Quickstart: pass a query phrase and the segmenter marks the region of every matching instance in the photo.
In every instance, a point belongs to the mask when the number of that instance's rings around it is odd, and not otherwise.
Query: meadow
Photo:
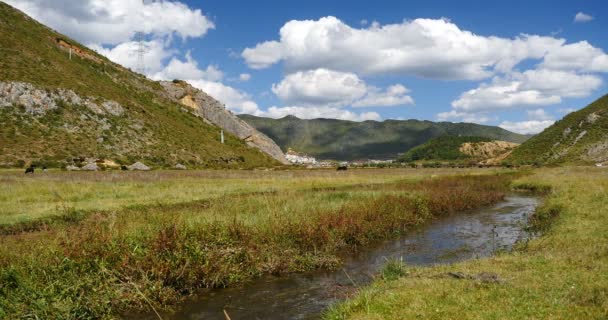
[[[383,272],[391,277],[381,277],[372,285],[361,289],[359,293],[348,301],[336,306],[325,315],[326,319],[597,319],[608,319],[608,200],[608,171],[596,168],[569,167],[536,170],[530,175],[521,178],[514,182],[515,186],[547,192],[544,202],[531,220],[531,227],[542,234],[539,238],[522,244],[513,252],[499,254],[492,258],[466,261],[461,263],[420,268],[397,262],[390,263]],[[500,281],[480,281],[475,275],[492,273],[497,275]],[[462,278],[451,276],[455,272],[469,277]]]
[[[511,180],[520,175],[512,171],[485,169],[448,169],[426,170],[402,169],[370,169],[338,172],[332,170],[250,171],[178,171],[73,173],[56,171],[25,177],[22,172],[4,171],[0,175],[0,318],[112,318],[134,310],[166,310],[201,288],[232,286],[269,273],[275,274],[337,268],[343,255],[358,248],[407,232],[440,215],[466,211],[500,201],[510,189]]]

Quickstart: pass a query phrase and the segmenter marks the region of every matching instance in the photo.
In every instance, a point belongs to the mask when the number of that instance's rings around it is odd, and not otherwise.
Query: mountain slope
[[[433,138],[441,136],[480,136],[495,140],[500,140],[519,143],[525,141],[527,137],[495,127],[466,123],[456,123],[409,120],[402,121],[398,120],[354,122],[350,121],[326,119],[305,120],[292,116],[288,116],[281,119],[262,118],[248,115],[241,115],[240,118],[246,121],[275,141],[284,151],[289,148],[315,156],[322,159],[350,160],[361,159],[395,159],[400,154]]]
[[[579,163],[583,164],[596,163],[603,163],[608,161],[608,94],[583,109],[569,114],[561,120],[526,142],[516,149],[507,160],[520,164],[544,163],[548,164],[567,163]]]
[[[220,142],[220,128],[210,123],[169,96],[161,85],[111,62],[73,40],[42,25],[7,4],[0,2],[0,166],[13,166],[31,162],[53,165],[64,165],[73,158],[82,157],[113,159],[119,163],[129,164],[135,161],[143,161],[152,166],[171,166],[180,163],[196,167],[236,167],[247,168],[277,164],[272,158],[233,134],[226,133],[226,144]],[[241,121],[234,117],[233,121]]]
[[[399,160],[404,162],[423,161],[433,161],[468,162],[488,164],[500,164],[499,160],[503,159],[519,144],[502,141],[496,141],[485,137],[465,136],[442,136],[430,140],[424,144],[413,148],[404,154]]]

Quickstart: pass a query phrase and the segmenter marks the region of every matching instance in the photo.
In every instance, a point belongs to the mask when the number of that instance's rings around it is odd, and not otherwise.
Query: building
[[[288,161],[293,164],[308,165],[313,165],[317,164],[317,162],[315,158],[302,153],[296,152],[289,148],[285,156]]]

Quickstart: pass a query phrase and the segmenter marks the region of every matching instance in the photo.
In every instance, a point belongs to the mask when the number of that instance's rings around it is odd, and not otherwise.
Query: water
[[[283,277],[267,276],[240,287],[202,291],[197,299],[184,304],[175,314],[163,315],[163,319],[225,319],[224,310],[228,313],[232,320],[243,319],[317,319],[328,306],[344,297],[358,286],[370,283],[381,267],[390,259],[401,259],[408,264],[417,265],[425,265],[456,262],[467,259],[492,255],[497,250],[510,250],[515,243],[528,237],[524,229],[528,219],[535,209],[538,202],[535,198],[520,196],[509,196],[503,202],[491,208],[487,208],[470,213],[452,215],[435,220],[419,231],[362,251],[346,259],[343,269],[337,271],[290,275]]]

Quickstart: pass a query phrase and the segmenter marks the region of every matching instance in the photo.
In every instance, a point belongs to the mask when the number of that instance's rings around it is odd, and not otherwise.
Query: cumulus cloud
[[[562,97],[582,97],[587,96],[593,91],[599,88],[603,83],[602,79],[596,75],[580,74],[572,72],[540,69],[538,70],[531,70],[521,73],[516,72],[504,77],[495,77],[491,83],[482,83],[478,88],[467,91],[451,104],[454,109],[463,112],[487,111],[499,109],[510,109],[515,107],[538,106],[562,103]]]
[[[374,87],[369,88],[366,96],[352,104],[353,107],[388,107],[406,105],[414,104],[413,98],[406,94],[410,92],[406,87],[400,84],[389,86],[385,91]]]
[[[360,107],[380,107],[413,104],[413,99],[407,95],[409,91],[404,85],[398,84],[389,87],[385,90],[369,85],[355,74],[324,69],[317,69],[303,72],[298,72],[288,75],[279,83],[273,85],[272,90],[282,101],[289,105],[297,105],[303,107],[343,107],[347,106]]]
[[[544,110],[545,109],[538,109],[532,110],[528,110],[527,113],[529,119],[534,120],[553,120],[553,117]]]
[[[367,87],[364,81],[360,79],[356,74],[339,72],[323,69],[317,69],[309,71],[293,73],[287,76],[279,83],[272,86],[272,91],[283,101],[289,104],[308,106],[342,106],[347,105],[362,97],[366,94]]]
[[[326,17],[318,20],[294,20],[286,23],[280,30],[280,40],[264,42],[243,51],[242,56],[250,67],[258,69],[283,61],[289,72],[319,69],[321,68],[360,74],[389,74],[414,75],[427,78],[480,80],[491,76],[497,71],[504,72],[508,71],[525,59],[540,59],[548,52],[563,45],[566,40],[532,35],[521,35],[512,39],[506,38],[480,36],[460,28],[446,19],[419,19],[381,26],[377,22],[366,28],[353,28],[334,17]]]
[[[271,107],[266,111],[261,113],[262,116],[274,118],[281,118],[289,115],[293,115],[299,118],[304,119],[327,118],[344,120],[355,121],[364,121],[371,120],[378,121],[382,120],[381,116],[375,112],[369,112],[357,113],[339,108],[325,107],[306,107],[290,106],[288,107]]]
[[[541,68],[563,70],[577,70],[587,72],[608,72],[608,55],[602,50],[593,46],[586,41],[582,41],[576,43],[565,45],[551,51],[545,56],[541,66]]]
[[[136,32],[141,32],[159,37],[176,35],[183,38],[195,38],[203,36],[211,29],[215,27],[213,22],[208,19],[199,9],[192,9],[182,2],[174,1],[153,2],[136,0],[4,0],[9,4],[25,12],[37,20],[61,32],[69,35],[84,43],[95,43],[111,45],[115,45],[126,42],[132,39]]]
[[[528,121],[517,122],[505,121],[498,126],[506,130],[522,134],[536,134],[541,132],[548,127],[554,124],[555,122],[551,120],[532,120]]]
[[[588,14],[586,14],[582,12],[579,12],[575,15],[574,22],[581,23],[589,22],[595,19],[594,18],[594,17]]]
[[[182,61],[174,56],[171,60],[162,70],[151,76],[151,78],[155,80],[187,79],[201,79],[209,81],[219,81],[223,79],[224,75],[218,66],[212,65],[203,70],[200,69],[197,62],[192,58],[189,52],[186,55],[186,60]]]

